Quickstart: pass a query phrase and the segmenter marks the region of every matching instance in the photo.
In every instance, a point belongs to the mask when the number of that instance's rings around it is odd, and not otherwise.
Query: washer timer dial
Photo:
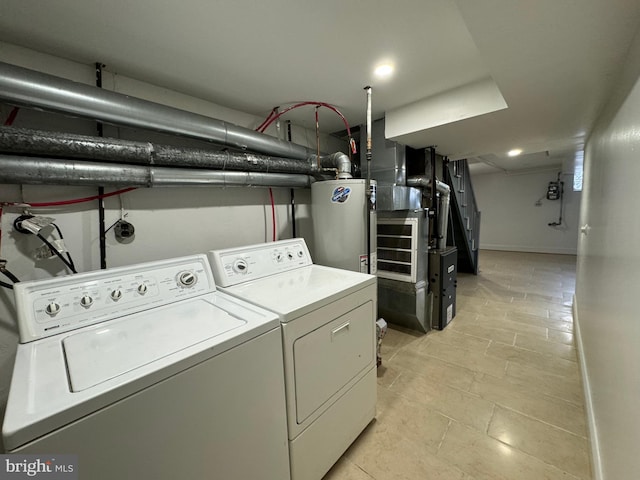
[[[194,273],[190,271],[185,271],[187,272],[181,272],[178,276],[178,282],[179,286],[186,287],[190,287],[194,286],[197,282],[197,277]]]

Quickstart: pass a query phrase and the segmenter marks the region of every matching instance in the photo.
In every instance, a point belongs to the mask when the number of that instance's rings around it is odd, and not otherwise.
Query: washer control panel
[[[208,255],[212,267],[215,280],[218,286],[227,287],[286,271],[292,270],[313,264],[306,242],[301,238],[297,238],[269,243],[220,250],[210,251]]]
[[[97,323],[215,291],[215,285],[209,264],[204,254],[176,259],[166,260],[29,282],[16,283],[14,288],[21,342],[26,342]]]

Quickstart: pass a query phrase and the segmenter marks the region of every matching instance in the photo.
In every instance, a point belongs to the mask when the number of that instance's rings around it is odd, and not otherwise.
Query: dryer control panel
[[[215,285],[209,264],[204,254],[188,257],[153,262],[36,281],[16,283],[14,287],[21,343],[23,343],[134,313],[202,295],[215,291]]]
[[[227,287],[279,273],[292,270],[313,264],[306,242],[301,238],[297,238],[269,243],[212,251],[208,253],[216,283],[219,287]]]

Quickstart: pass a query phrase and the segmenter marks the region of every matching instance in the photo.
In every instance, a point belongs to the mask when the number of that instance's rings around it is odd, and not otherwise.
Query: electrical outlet
[[[135,233],[135,227],[131,223],[121,220],[116,223],[114,230],[115,235],[117,239],[124,240],[129,239],[133,237]]]

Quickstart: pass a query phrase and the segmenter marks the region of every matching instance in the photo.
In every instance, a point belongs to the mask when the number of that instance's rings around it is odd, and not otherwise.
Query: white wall
[[[472,181],[477,202],[481,213],[480,238],[480,248],[494,250],[568,254],[576,254],[579,209],[581,194],[572,190],[573,177],[571,170],[565,169],[561,178],[564,183],[564,201],[562,226],[550,228],[549,223],[558,222],[560,211],[560,200],[552,201],[545,199],[548,183],[557,179],[557,175],[561,168],[554,170],[512,174],[494,173],[474,175]],[[542,206],[535,206],[539,199]]]
[[[596,480],[640,479],[640,457],[637,452],[640,441],[640,310],[638,301],[640,290],[640,192],[640,31],[629,53],[627,67],[619,82],[619,87],[600,118],[587,143],[585,162],[585,183],[580,223],[590,225],[590,231],[579,239],[576,299],[574,306],[588,405],[588,412],[594,455]]]
[[[139,190],[105,200],[107,226],[120,219],[121,209],[136,229],[134,240],[123,244],[117,241],[112,230],[107,235],[107,266],[117,266],[202,252],[212,249],[270,241],[272,237],[271,207],[267,188],[215,187],[169,188],[137,189]],[[65,235],[65,240],[79,271],[99,269],[99,246],[97,202],[90,202],[71,207],[30,209],[31,213],[54,217]],[[104,75],[104,88],[217,118],[254,129],[264,119],[236,111],[196,98],[106,71]],[[58,259],[34,262],[30,252],[40,244],[37,239],[17,233],[12,227],[14,218],[23,212],[23,208],[5,207],[1,222],[0,257],[8,260],[8,268],[22,280],[38,279],[67,273]],[[84,65],[0,42],[0,60],[93,85],[95,80],[94,65]],[[0,287],[0,419],[6,402],[17,341],[16,317],[12,292]],[[42,202],[84,197],[97,194],[97,188],[0,185],[0,202]],[[45,129],[95,135],[95,122],[24,109],[20,109],[14,126]],[[290,188],[274,188],[277,238],[291,238]],[[306,237],[313,252],[310,216],[310,190],[295,189],[297,235]],[[133,139],[168,139],[162,135],[134,130],[105,126],[105,135]],[[293,126],[293,142],[315,147],[315,133]],[[346,151],[347,145],[323,134],[320,147],[327,151]],[[4,121],[13,107],[0,104],[0,120]],[[181,144],[203,144],[187,140],[180,140]]]

